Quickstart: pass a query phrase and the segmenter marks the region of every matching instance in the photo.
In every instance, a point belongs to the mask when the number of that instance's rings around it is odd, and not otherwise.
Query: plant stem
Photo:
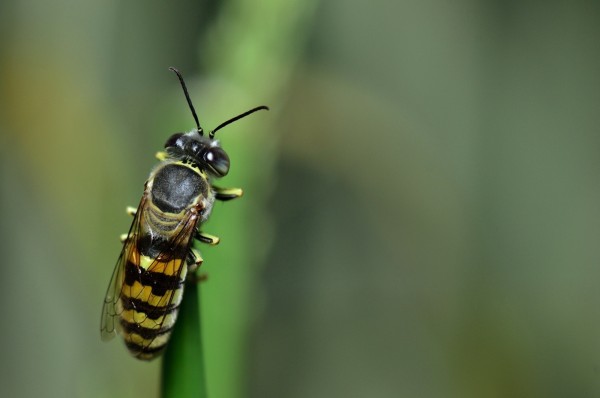
[[[199,283],[188,283],[185,289],[179,315],[172,335],[162,360],[161,379],[161,397],[166,398],[176,397],[181,398],[189,397],[200,398],[207,398],[207,393],[201,330]]]

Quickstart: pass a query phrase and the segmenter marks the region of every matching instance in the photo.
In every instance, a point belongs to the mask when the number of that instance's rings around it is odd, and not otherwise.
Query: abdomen
[[[174,258],[165,262],[151,259],[133,250],[131,257],[127,262],[124,281],[119,304],[120,322],[120,329],[126,345],[133,355],[141,359],[151,359],[162,352],[169,339],[176,320],[183,292],[187,269],[184,258]],[[144,266],[151,268],[146,270]]]
[[[142,209],[140,231],[134,236],[136,248],[132,249],[125,265],[124,279],[119,303],[120,323],[120,330],[127,346],[133,355],[141,359],[151,359],[160,354],[167,344],[177,317],[187,274],[187,258],[195,231],[205,209],[206,196],[210,195],[207,181],[193,170],[180,164],[171,163],[157,169],[151,174],[145,194],[147,198],[146,206]]]

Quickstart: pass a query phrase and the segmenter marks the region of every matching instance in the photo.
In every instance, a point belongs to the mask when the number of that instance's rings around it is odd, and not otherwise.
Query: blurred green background
[[[101,302],[120,248],[117,237],[130,226],[124,207],[137,204],[156,153],[171,133],[194,127],[178,83],[166,67],[175,65],[184,73],[202,124],[207,129],[254,106],[268,104],[271,108],[228,127],[218,134],[232,161],[231,173],[220,185],[244,187],[244,199],[216,205],[206,231],[222,237],[221,245],[202,249],[209,281],[202,286],[202,310],[209,396],[217,398],[306,397],[600,397],[600,44],[600,3],[587,1],[556,2],[518,1],[287,1],[137,1],[121,2],[4,0],[0,5],[0,223],[2,324],[0,338],[0,397],[158,397],[159,362],[145,363],[131,358],[121,342],[101,343],[98,328]]]

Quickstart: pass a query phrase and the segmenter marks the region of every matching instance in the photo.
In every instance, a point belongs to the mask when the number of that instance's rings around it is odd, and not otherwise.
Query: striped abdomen
[[[125,266],[125,274],[119,303],[120,325],[121,333],[129,350],[140,359],[151,359],[162,351],[167,343],[176,320],[178,311],[182,296],[187,270],[184,252],[177,257],[171,257],[163,255],[164,261],[152,258],[139,252],[139,242],[137,250],[132,250]]]
[[[132,250],[132,258],[128,259],[125,271],[125,279],[123,284],[119,303],[120,323],[121,333],[129,350],[140,359],[151,359],[160,353],[167,343],[176,320],[178,311],[182,296],[187,269],[184,259],[172,259],[166,262],[154,262],[151,270],[145,270],[144,265],[149,265],[153,260]]]
[[[177,214],[163,213],[150,203],[145,212],[147,230],[143,230],[136,240],[136,244],[125,264],[124,277],[119,304],[120,328],[127,347],[133,355],[141,359],[151,359],[157,355],[165,348],[176,320],[183,293],[187,270],[186,258],[189,250],[189,244],[196,225],[197,215],[184,215],[190,211]],[[167,240],[160,237],[159,233],[179,237]]]

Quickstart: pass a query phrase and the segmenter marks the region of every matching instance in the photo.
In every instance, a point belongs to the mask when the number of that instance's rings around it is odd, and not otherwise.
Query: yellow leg
[[[169,157],[168,156],[167,152],[161,151],[159,153],[158,151],[155,155],[156,158],[161,161],[162,161]]]
[[[215,190],[215,195],[216,199],[223,201],[227,201],[230,200],[235,199],[242,196],[244,191],[240,188],[224,188],[213,186],[214,192]]]
[[[221,239],[217,237],[203,232],[197,231],[195,238],[201,242],[206,243],[210,245],[215,245],[219,244],[220,240]]]
[[[198,251],[193,248],[191,248],[187,258],[188,268],[188,274],[185,280],[190,283],[198,283],[207,280],[207,274],[205,273],[197,274],[196,271],[200,266],[202,264],[203,260]]]
[[[187,258],[188,270],[188,272],[192,273],[198,268],[199,268],[203,261],[202,257],[198,251],[192,248],[191,248]]]

